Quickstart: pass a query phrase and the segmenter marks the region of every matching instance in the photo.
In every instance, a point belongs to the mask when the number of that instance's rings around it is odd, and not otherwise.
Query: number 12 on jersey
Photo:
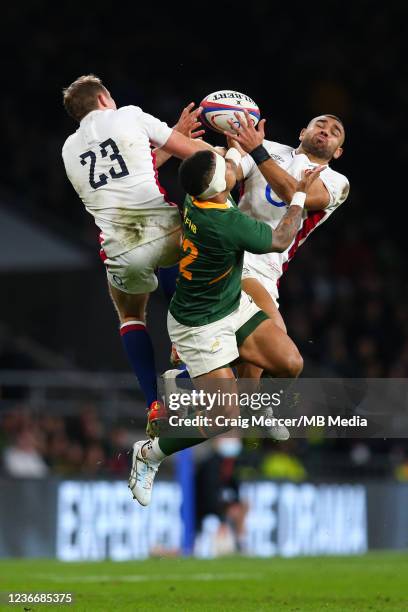
[[[109,173],[112,179],[117,179],[129,175],[129,172],[125,162],[114,140],[110,138],[99,144],[101,157],[104,158],[108,156],[108,148],[111,149],[110,159],[118,164],[120,171],[118,172],[114,165],[109,169]],[[88,158],[90,163],[89,176],[89,181],[92,188],[96,189],[107,184],[109,176],[103,173],[99,175],[98,180],[95,179],[95,169],[97,158],[95,151],[90,150],[80,155],[81,163],[84,167],[88,162]]]

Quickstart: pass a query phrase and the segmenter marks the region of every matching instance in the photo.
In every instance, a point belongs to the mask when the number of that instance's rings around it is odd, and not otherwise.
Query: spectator
[[[16,435],[15,443],[5,448],[3,455],[3,461],[6,474],[13,477],[20,478],[44,478],[48,473],[48,468],[39,450],[39,440],[36,438],[35,431],[31,429],[23,429]]]
[[[287,441],[279,444],[268,450],[264,456],[261,466],[261,473],[265,478],[272,479],[291,480],[289,481],[300,482],[306,479],[307,475],[306,470],[296,452],[296,440],[290,439]]]

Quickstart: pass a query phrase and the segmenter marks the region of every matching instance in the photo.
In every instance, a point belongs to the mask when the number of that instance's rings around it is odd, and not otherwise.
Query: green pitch
[[[75,598],[74,605],[51,605],[29,604],[14,606],[0,605],[1,610],[49,611],[98,612],[143,611],[147,610],[189,612],[272,611],[299,612],[338,611],[375,612],[408,610],[408,554],[376,553],[360,557],[330,557],[287,559],[254,559],[233,557],[207,561],[174,558],[154,559],[146,561],[118,563],[108,562],[67,564],[55,561],[0,561],[0,589],[3,599],[5,591],[42,592],[72,592]]]

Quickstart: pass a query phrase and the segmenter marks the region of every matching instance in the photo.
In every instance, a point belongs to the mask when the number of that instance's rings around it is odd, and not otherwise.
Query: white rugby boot
[[[290,433],[286,426],[277,424],[275,425],[265,426],[264,430],[265,429],[268,433],[269,437],[277,441],[287,441],[290,437]],[[273,419],[274,415],[273,410],[270,405],[262,410],[262,414],[267,418]]]
[[[154,480],[157,473],[161,461],[152,461],[142,456],[142,448],[147,445],[151,445],[151,441],[142,440],[137,442],[133,446],[133,451],[132,466],[129,478],[128,485],[134,497],[142,506],[146,506],[150,504]]]

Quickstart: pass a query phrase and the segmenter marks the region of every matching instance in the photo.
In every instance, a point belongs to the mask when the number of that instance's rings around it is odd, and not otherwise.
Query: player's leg
[[[179,265],[169,267],[165,268],[163,267],[159,268],[158,273],[159,283],[168,303],[170,303],[172,297],[175,291],[176,287],[176,281],[179,271]]]
[[[114,287],[109,282],[109,292],[119,317],[121,338],[126,353],[138,380],[148,406],[157,400],[157,392],[156,373],[153,347],[149,333],[146,326],[146,311],[149,295],[148,293],[136,294],[125,293]]]
[[[288,378],[293,378],[299,376],[303,368],[303,360],[296,346],[286,332],[286,327],[282,317],[271,295],[256,278],[244,278],[242,281],[243,290],[252,297],[257,306],[269,316],[270,320],[273,325],[269,325],[268,334],[270,334],[268,338],[271,345],[271,360],[270,365],[273,369],[267,371],[275,377]],[[238,372],[240,378],[260,378],[263,370],[252,363],[241,363]],[[243,357],[240,350],[241,359]]]
[[[251,334],[240,347],[240,358],[244,361],[237,366],[237,374],[241,381],[245,381],[245,388],[248,393],[256,393],[259,389],[261,377],[264,369],[274,377],[282,379],[280,383],[281,388],[287,389],[293,379],[300,375],[303,365],[303,361],[295,345],[285,333],[270,320],[260,325],[262,329]],[[270,437],[276,440],[286,440],[291,435],[285,426],[272,426],[266,429]],[[266,407],[264,411],[265,416],[273,417],[273,407]],[[259,352],[263,353],[261,361]]]
[[[176,230],[161,241],[160,249],[157,253],[157,262],[159,283],[168,302],[170,302],[176,288],[176,282],[179,270],[178,264],[181,252],[180,248],[181,244],[181,230]]]
[[[245,390],[249,393],[254,393],[258,391],[262,374],[265,369],[273,377],[281,379],[281,387],[286,388],[291,384],[289,379],[293,379],[300,375],[303,365],[303,361],[295,344],[283,330],[268,319],[261,324],[243,342],[239,348],[242,362],[237,367],[237,374],[241,381],[245,381]],[[286,427],[278,426],[272,426],[267,430],[271,438],[278,440],[287,440],[290,434]],[[265,407],[265,416],[272,417],[273,413],[272,407]]]
[[[273,322],[285,332],[287,331],[286,326],[273,298],[269,292],[257,278],[246,277],[242,279],[242,288],[246,293],[252,297],[257,306],[266,313]]]
[[[149,294],[127,294],[112,286],[109,282],[109,291],[118,314],[120,325],[120,333],[123,346],[146,400],[147,408],[147,425],[146,432],[152,437],[157,434],[163,423],[167,421],[167,412],[163,404],[158,398],[157,377],[153,345],[146,324],[146,310]]]
[[[179,267],[178,264],[174,266],[166,268],[159,268],[158,272],[159,284],[169,304],[176,288],[176,282],[179,271]],[[172,342],[170,357],[170,363],[176,368],[180,366],[180,375],[186,376],[184,367],[177,352],[173,343]],[[177,373],[174,371],[172,373],[175,377]]]
[[[242,292],[240,308],[236,322],[237,336],[240,358],[242,362],[238,367],[238,375],[241,381],[245,380],[245,388],[247,393],[255,393],[258,389],[261,375],[264,369],[273,376],[283,379],[293,379],[300,374],[303,364],[302,359],[295,345],[285,332],[269,318],[265,312],[259,310],[258,306],[248,294]],[[284,427],[271,425],[268,429],[268,435],[277,440],[285,440],[290,436],[289,431]],[[264,416],[273,417],[273,410],[270,406],[264,408]]]
[[[178,256],[179,232],[176,231],[169,235],[136,248],[120,256],[105,261],[107,272],[110,294],[118,314],[120,325],[120,332],[125,351],[139,382],[141,388],[145,396],[148,409],[148,435],[156,435],[161,423],[166,420],[166,412],[162,403],[158,400],[157,379],[153,346],[146,325],[146,308],[149,294],[157,288],[158,284],[155,269],[160,265],[170,265],[177,261]]]
[[[239,355],[235,333],[236,327],[236,313],[231,314],[218,321],[201,326],[187,326],[179,323],[169,311],[167,321],[170,338],[175,344],[180,355],[187,367],[196,389],[211,393],[219,389],[227,393],[236,393],[237,385],[234,373],[229,366]],[[137,500],[143,505],[147,505],[150,501],[154,478],[161,461],[167,456],[200,443],[215,435],[225,433],[226,429],[211,420],[197,427],[177,429],[178,436],[154,438],[153,442],[141,441],[134,445],[132,469],[129,481],[129,486]],[[233,414],[237,414],[238,406],[229,404],[220,408],[224,414],[229,417]],[[209,411],[203,410],[203,416]]]
[[[235,403],[229,403],[225,405],[214,405],[208,413],[203,410],[200,415],[208,416],[211,420],[211,424],[183,429],[186,435],[181,438],[159,436],[152,444],[152,448],[164,454],[160,459],[200,443],[206,440],[229,430],[229,425],[225,428],[216,425],[215,421],[215,417],[222,414],[227,419],[237,417],[239,412],[238,407]],[[221,394],[232,394],[237,393],[237,383],[233,372],[230,367],[223,367],[193,379],[194,386],[197,391],[203,390],[206,393],[213,394],[215,389]],[[155,455],[153,450],[153,457],[157,460],[159,457],[159,453]]]
[[[171,251],[176,254],[176,257],[172,256],[170,259],[171,264],[169,267],[169,258],[166,256],[161,258],[158,273],[159,283],[168,303],[170,303],[176,288],[176,282],[179,271],[179,267],[178,263],[180,256],[180,248],[181,234],[176,234],[170,238],[174,242]],[[182,363],[172,342],[170,358],[170,361],[173,366],[178,367]],[[176,261],[177,265],[173,265]]]
[[[265,369],[272,376],[278,378],[296,378],[301,373],[303,366],[303,360],[296,346],[287,334],[286,334],[269,319],[262,324],[262,332],[257,328],[243,343],[240,347],[240,357],[245,363],[239,365],[239,377],[254,378]]]
[[[160,436],[150,440],[143,440],[135,443],[133,447],[133,454],[132,467],[129,482],[129,487],[135,499],[144,506],[150,503],[154,480],[161,462],[167,457],[175,453],[202,443],[215,436],[228,431],[229,426],[223,427],[211,425],[207,426],[188,427],[183,429],[183,437],[176,437]],[[211,393],[214,389],[214,384],[225,393],[234,393],[237,389],[235,377],[231,368],[226,366],[219,368],[200,376],[193,378],[196,389]],[[221,407],[222,412],[228,419],[237,414],[238,406],[229,404],[225,407]]]
[[[296,377],[301,372],[303,361],[296,347],[289,337],[285,334],[269,319],[263,321],[248,335],[240,346],[240,355],[241,359],[267,371],[275,377],[286,378]],[[285,351],[285,358],[282,360],[280,356],[280,350]]]

